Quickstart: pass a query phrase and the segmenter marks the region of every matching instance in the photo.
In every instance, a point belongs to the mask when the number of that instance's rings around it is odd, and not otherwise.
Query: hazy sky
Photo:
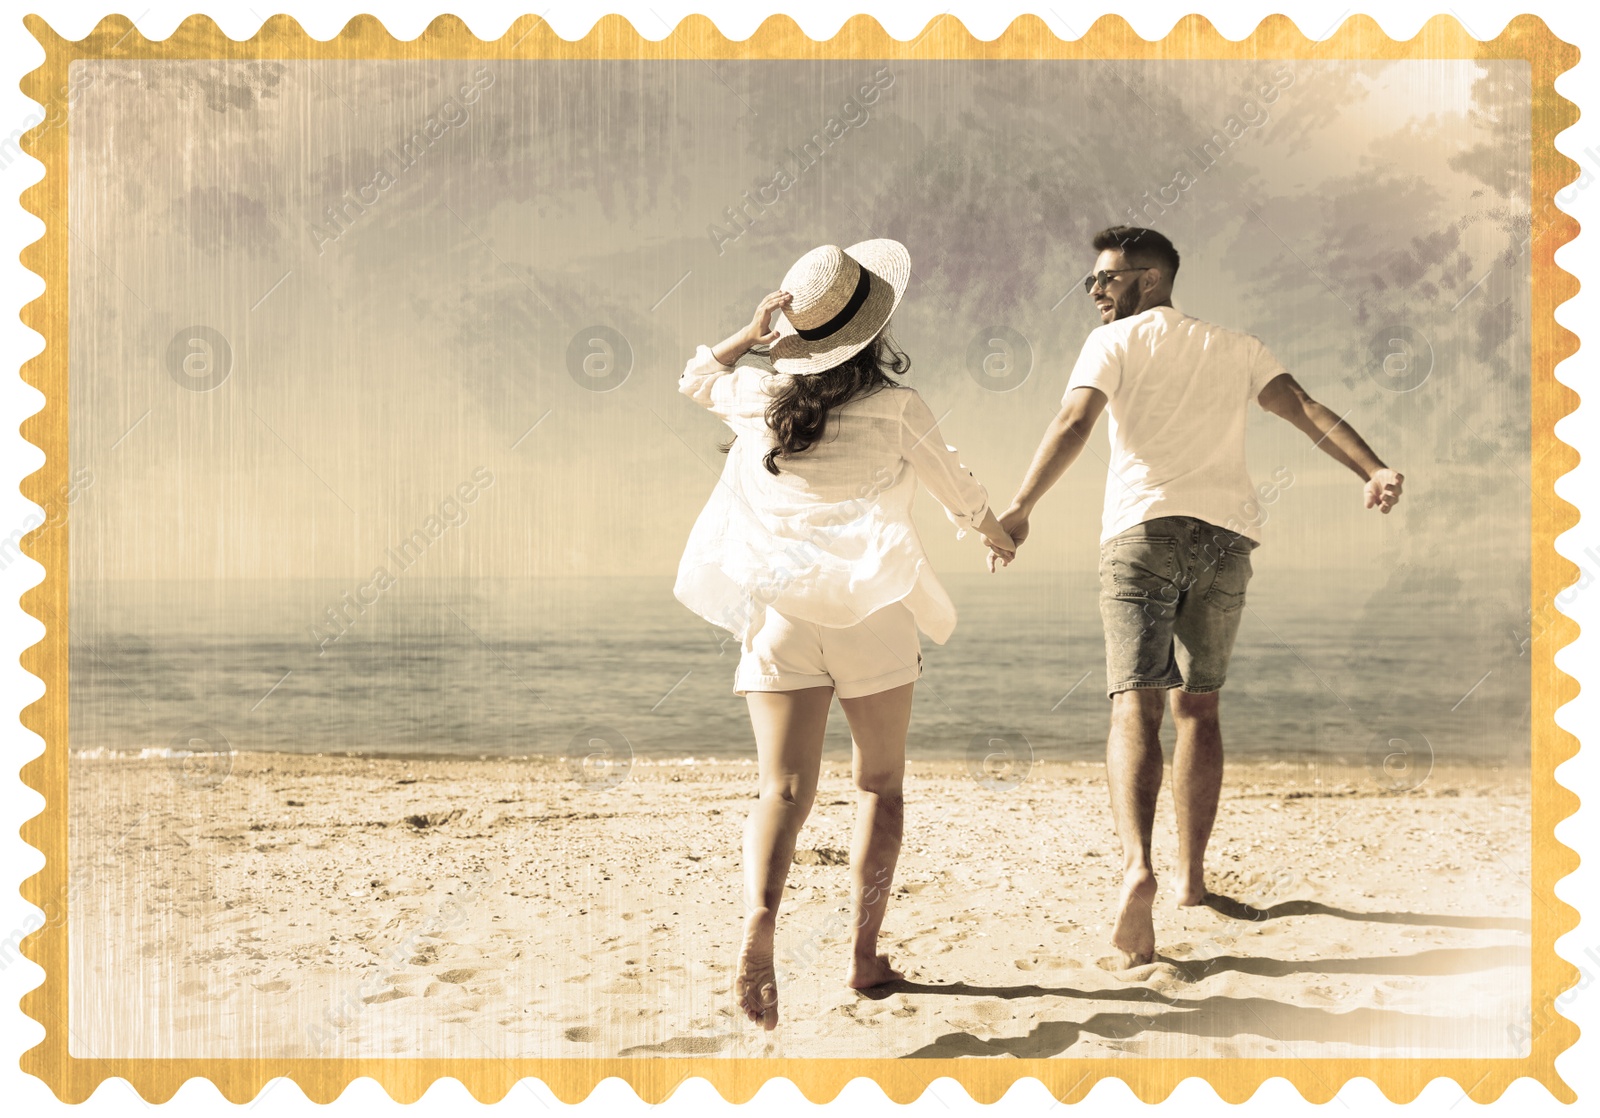
[[[1522,63],[752,62],[96,63],[71,120],[71,456],[93,476],[72,516],[73,578],[363,577],[465,483],[474,501],[422,559],[422,575],[670,574],[721,465],[722,425],[674,391],[693,346],[720,340],[813,245],[892,235],[909,245],[915,277],[894,323],[919,388],[998,506],[1017,485],[1095,316],[1077,283],[1094,258],[1087,236],[1143,210],[1184,255],[1174,300],[1180,310],[1260,334],[1289,369],[1407,475],[1407,498],[1387,520],[1361,508],[1360,483],[1276,418],[1253,416],[1249,461],[1258,483],[1292,477],[1266,512],[1264,552],[1279,569],[1434,563],[1466,582],[1524,592],[1528,525],[1528,96]],[[1105,475],[1105,429],[1040,509],[1021,561],[1043,568],[1093,567]],[[973,346],[1000,335],[1027,339],[1032,366],[1011,392],[981,386]],[[232,351],[227,376],[207,392],[179,383],[192,327],[206,327]],[[940,570],[979,569],[981,548],[954,535],[926,494],[918,517]],[[605,393],[580,363],[597,326],[627,339],[628,376]],[[1431,351],[1431,372],[1418,387],[1381,369],[1392,336]]]

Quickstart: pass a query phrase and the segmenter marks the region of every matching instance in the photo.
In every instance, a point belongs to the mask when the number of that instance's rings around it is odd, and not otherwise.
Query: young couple
[[[942,505],[961,537],[974,530],[988,546],[987,569],[1008,564],[1027,537],[1032,508],[1080,453],[1102,411],[1109,411],[1112,450],[1102,525],[1100,577],[1111,722],[1106,768],[1125,872],[1111,939],[1127,967],[1155,958],[1151,834],[1163,763],[1158,731],[1169,700],[1177,732],[1173,771],[1179,832],[1178,904],[1204,900],[1203,859],[1218,801],[1223,767],[1217,701],[1240,620],[1257,535],[1254,490],[1245,466],[1244,435],[1250,401],[1290,422],[1365,481],[1365,506],[1390,511],[1403,483],[1341,418],[1309,397],[1256,338],[1182,315],[1170,303],[1179,254],[1156,231],[1119,225],[1093,238],[1099,255],[1083,283],[1102,316],[1073,368],[1062,402],[1011,505],[997,517],[986,491],[942,438],[933,412],[917,391],[897,381],[911,366],[886,329],[911,276],[907,248],[891,239],[816,248],[797,261],[744,327],[713,347],[700,346],[679,379],[680,390],[722,418],[734,432],[722,478],[691,532],[674,590],[680,602],[742,639],[733,690],[746,697],[758,748],[759,796],[743,837],[747,918],[735,992],[747,1017],[772,1030],[779,1019],[773,956],[775,922],[799,830],[814,802],[828,712],[835,693],[851,728],[858,805],[850,861],[855,920],[849,986],[861,990],[903,977],[876,948],[901,844],[905,739],[921,661],[918,630],[943,645],[955,627],[955,608],[930,566],[910,516],[918,479]]]

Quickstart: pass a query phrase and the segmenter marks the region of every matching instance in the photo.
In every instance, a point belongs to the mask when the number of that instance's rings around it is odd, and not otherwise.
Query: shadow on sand
[[[947,1058],[961,1056],[1012,1056],[1022,1058],[1046,1058],[1060,1055],[1085,1035],[1124,1041],[1142,1033],[1167,1033],[1198,1037],[1229,1038],[1248,1033],[1283,1042],[1340,1042],[1370,1046],[1430,1046],[1464,1023],[1455,1019],[1368,1008],[1339,1012],[1292,1005],[1266,998],[1210,997],[1192,1001],[1173,999],[1147,992],[1153,996],[1142,999],[1166,1005],[1168,1011],[1143,1015],[1133,1012],[1096,1013],[1084,1021],[1044,1021],[1020,1037],[980,1038],[964,1032],[949,1033],[910,1053],[904,1058]],[[1099,996],[1075,991],[1076,997]]]
[[[1431,950],[1412,954],[1360,958],[1288,960],[1260,957],[1223,956],[1183,960],[1161,955],[1148,968],[1168,967],[1186,982],[1195,982],[1212,975],[1229,972],[1268,977],[1282,977],[1299,974],[1355,974],[1433,976],[1460,974],[1502,967],[1527,966],[1530,958],[1527,947],[1500,946],[1494,947]],[[953,995],[1007,999],[1052,996],[1098,1000],[1153,1002],[1163,1004],[1182,1004],[1154,990],[1139,986],[1097,990],[1033,985],[983,986],[966,983],[930,984],[906,980],[887,983],[868,990],[857,991],[859,996],[877,1001],[895,994]]]
[[[1307,900],[1288,901],[1262,909],[1220,894],[1208,893],[1203,900],[1204,905],[1229,918],[1248,921],[1262,921],[1296,916],[1321,915],[1348,920],[1393,924],[1527,932],[1531,930],[1531,920],[1517,917],[1479,917],[1399,912],[1365,912],[1346,910]]]
[[[1284,977],[1290,974],[1407,974],[1421,976],[1489,971],[1497,966],[1528,966],[1528,947],[1460,947],[1403,955],[1380,955],[1369,958],[1321,958],[1317,960],[1287,960],[1236,955],[1219,955],[1198,960],[1179,960],[1158,954],[1148,968],[1169,967],[1188,983],[1216,974],[1258,974],[1269,977]],[[974,985],[967,981],[938,984],[900,980],[855,992],[877,1002],[897,993],[929,993],[980,998],[1079,998],[1090,1001],[1142,1001],[1169,1006],[1194,1005],[1141,985],[1094,990],[1036,985]]]
[[[1449,1048],[1481,1039],[1483,1020],[1425,1015],[1368,1007],[1339,1011],[1291,1004],[1270,998],[1215,996],[1184,1000],[1143,985],[1091,989],[1029,985],[934,984],[902,980],[855,992],[863,999],[881,1000],[897,994],[1002,999],[1050,998],[1143,1005],[1151,1009],[1096,1013],[1083,1021],[1042,1021],[1022,1036],[983,1038],[967,1032],[947,1033],[902,1058],[944,1058],[966,1056],[1054,1057],[1086,1036],[1123,1041],[1147,1032],[1222,1039],[1251,1034],[1280,1042],[1334,1042],[1377,1048]],[[1226,972],[1275,978],[1301,974],[1350,974],[1442,976],[1529,965],[1529,948],[1521,944],[1465,948],[1439,948],[1406,955],[1295,960],[1236,956],[1181,959],[1158,955],[1156,962],[1124,974],[1134,981],[1163,970],[1191,983]],[[1473,917],[1342,910],[1311,901],[1294,901],[1260,909],[1218,894],[1208,894],[1204,903],[1226,917],[1255,921],[1314,914],[1379,923],[1528,931],[1530,921],[1507,917]],[[721,1045],[701,1038],[679,1038],[665,1043],[626,1050],[623,1055],[700,1055],[720,1050]]]

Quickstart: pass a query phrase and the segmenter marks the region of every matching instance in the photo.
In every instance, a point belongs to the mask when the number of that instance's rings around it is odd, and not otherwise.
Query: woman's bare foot
[[[1125,874],[1112,940],[1113,946],[1119,950],[1124,969],[1152,962],[1155,954],[1155,942],[1152,913],[1152,908],[1156,893],[1156,879],[1149,869],[1139,869]]]
[[[852,989],[867,989],[892,981],[904,979],[904,974],[891,966],[887,955],[878,954],[870,957],[854,956],[847,980],[847,986]]]
[[[735,990],[740,1007],[751,1022],[760,1022],[767,1031],[773,1030],[778,1022],[778,1005],[776,980],[773,964],[774,918],[768,910],[757,909],[747,918],[745,942],[739,959]]]

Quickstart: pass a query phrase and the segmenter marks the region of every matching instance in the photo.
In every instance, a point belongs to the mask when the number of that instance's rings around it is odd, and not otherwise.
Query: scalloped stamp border
[[[22,320],[47,340],[22,373],[47,402],[21,429],[46,455],[44,467],[23,481],[23,493],[47,509],[69,487],[67,375],[67,231],[57,216],[66,211],[71,62],[82,59],[310,59],[968,60],[973,59],[1515,59],[1529,63],[1532,80],[1532,489],[1545,498],[1532,504],[1532,905],[1532,1019],[1540,1024],[1526,1059],[1020,1059],[1012,1061],[824,1059],[90,1059],[68,1051],[67,921],[53,918],[67,900],[67,525],[30,532],[22,546],[47,572],[21,604],[46,627],[44,639],[23,653],[22,664],[45,682],[45,693],[21,718],[47,745],[22,775],[47,803],[21,830],[45,856],[45,868],[24,884],[23,894],[53,917],[21,944],[47,976],[22,1004],[45,1028],[45,1040],[22,1056],[22,1066],[68,1101],[84,1100],[108,1077],[125,1077],[147,1100],[166,1100],[191,1076],[207,1077],[234,1103],[249,1100],[274,1077],[289,1076],[315,1101],[332,1100],[356,1077],[371,1076],[396,1100],[415,1101],[438,1077],[456,1077],[481,1101],[502,1098],[522,1077],[537,1077],[565,1102],[583,1099],[606,1076],[621,1076],[646,1102],[660,1101],[691,1075],[706,1079],[729,1100],[747,1101],[768,1078],[786,1077],[814,1102],[832,1099],[853,1077],[869,1076],[896,1102],[912,1101],[939,1077],[954,1077],[979,1102],[993,1102],[1021,1077],[1037,1078],[1061,1101],[1078,1101],[1102,1078],[1119,1077],[1145,1102],[1163,1099],[1186,1077],[1201,1076],[1229,1102],[1247,1098],[1269,1077],[1286,1077],[1309,1101],[1326,1102],[1350,1078],[1369,1077],[1392,1100],[1411,1100],[1435,1077],[1451,1078],[1476,1102],[1492,1101],[1517,1077],[1532,1077],[1565,1102],[1575,1098],[1553,1063],[1576,1039],[1578,1029],[1559,1013],[1556,1000],[1580,975],[1553,947],[1577,922],[1577,913],[1554,893],[1556,883],[1577,866],[1577,857],[1553,833],[1578,800],[1554,778],[1556,767],[1575,753],[1576,740],[1556,725],[1554,712],[1577,693],[1576,682],[1555,667],[1555,653],[1575,636],[1576,625],[1551,605],[1578,573],[1554,548],[1554,538],[1577,522],[1576,511],[1555,493],[1555,481],[1577,463],[1577,453],[1553,431],[1577,396],[1555,379],[1554,366],[1576,351],[1576,337],[1556,323],[1554,309],[1577,291],[1576,279],[1555,264],[1555,251],[1577,234],[1577,223],[1555,207],[1555,195],[1577,177],[1578,166],[1554,147],[1555,136],[1577,119],[1577,107],[1553,91],[1556,77],[1576,64],[1577,49],[1557,39],[1537,16],[1516,16],[1494,40],[1478,41],[1448,16],[1435,17],[1407,42],[1390,39],[1367,15],[1350,16],[1328,39],[1310,41],[1286,16],[1270,16],[1242,41],[1227,40],[1202,16],[1184,17],[1161,41],[1146,41],[1121,17],[1103,16],[1078,40],[1061,40],[1036,15],[1021,16],[993,41],[977,40],[954,16],[935,17],[913,41],[894,40],[871,16],[853,16],[829,41],[812,41],[789,17],[771,16],[747,41],[728,40],[705,16],[688,17],[659,42],[643,38],[622,16],[606,15],[580,40],[565,40],[537,17],[522,16],[496,41],[480,41],[457,16],[441,15],[414,41],[397,41],[373,15],[355,16],[337,37],[319,42],[286,15],[273,15],[250,40],[233,41],[206,15],[189,16],[167,40],[149,41],[123,15],[107,16],[81,41],[64,40],[38,15],[24,18],[47,60],[23,80],[22,90],[43,106],[43,119],[21,142],[47,168],[43,179],[23,193],[23,205],[45,223],[45,235],[22,252],[23,263],[45,280],[44,293],[22,310]]]

